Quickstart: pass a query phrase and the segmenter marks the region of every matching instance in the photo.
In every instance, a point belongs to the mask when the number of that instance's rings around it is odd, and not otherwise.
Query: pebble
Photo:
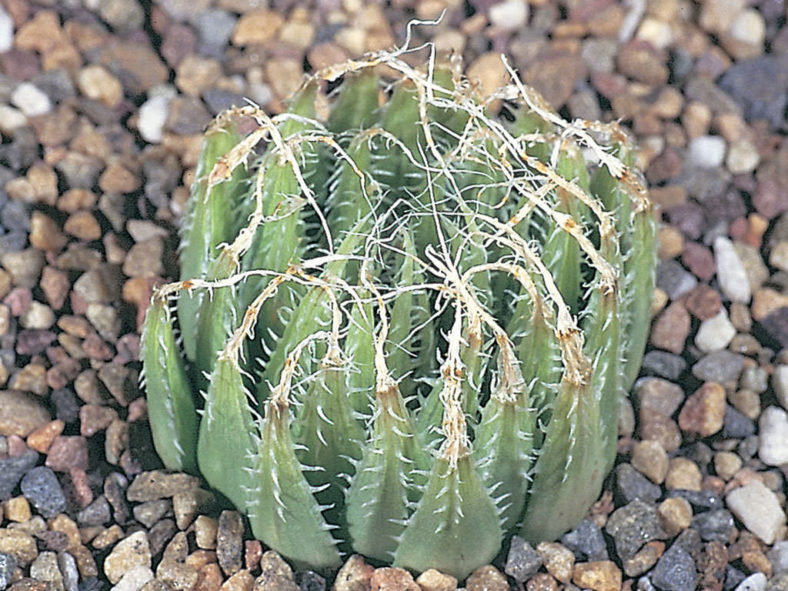
[[[120,576],[116,583],[111,589],[111,591],[140,591],[150,581],[154,580],[154,574],[149,566],[139,565],[130,568]]]
[[[724,138],[718,136],[704,135],[692,139],[689,144],[687,158],[690,165],[703,168],[714,168],[722,165],[725,157],[726,145]]]
[[[9,520],[19,523],[23,523],[29,520],[32,515],[28,501],[23,497],[15,497],[5,501],[2,506],[5,512],[5,517]]]
[[[572,552],[561,544],[550,542],[540,542],[536,548],[543,561],[544,566],[548,572],[559,581],[563,583],[568,583],[571,579],[572,573],[574,568],[575,558]]]
[[[216,539],[217,539],[216,549],[217,559],[224,573],[229,576],[241,569],[243,565],[243,523],[239,514],[234,511],[222,511],[219,518],[217,533]]]
[[[541,567],[543,561],[541,557],[531,545],[530,543],[518,536],[514,536],[511,541],[510,547],[505,568],[505,573],[513,578],[520,583],[525,581]]]
[[[51,518],[64,511],[66,507],[66,499],[62,488],[55,474],[49,467],[40,466],[30,470],[25,474],[20,483],[20,488],[24,496],[41,515],[46,518]]]
[[[776,541],[768,553],[767,556],[772,566],[773,574],[778,575],[785,573],[788,573],[788,541]]]
[[[36,580],[46,582],[52,591],[64,591],[64,586],[63,577],[58,564],[56,553],[47,551],[48,552],[41,552],[30,565],[30,576]]]
[[[254,578],[248,570],[241,570],[228,578],[221,586],[221,591],[252,591],[254,583]]]
[[[691,525],[692,518],[692,509],[689,502],[685,499],[680,497],[671,497],[661,502],[657,508],[657,513],[659,524],[668,537],[673,537]]]
[[[36,542],[32,535],[20,529],[8,529],[4,528],[0,530],[0,553],[11,555],[16,562],[21,567],[25,567],[37,557],[38,553]]]
[[[76,517],[80,526],[98,526],[110,522],[111,518],[111,510],[109,504],[104,495],[100,495],[99,497],[86,507],[78,512]]]
[[[751,296],[750,286],[745,268],[731,241],[723,236],[718,236],[714,241],[713,245],[717,268],[717,275],[721,290],[732,302],[749,303]]]
[[[622,571],[611,561],[607,560],[605,561],[599,561],[583,563],[575,565],[572,578],[573,583],[583,588],[591,589],[595,591],[620,591],[622,583]]]
[[[52,103],[48,96],[34,84],[27,82],[21,82],[11,95],[10,100],[11,104],[18,108],[26,117],[34,117],[48,113],[52,110]]]
[[[658,441],[665,451],[670,453],[678,449],[682,441],[681,433],[679,428],[675,421],[668,417],[658,412],[646,408],[641,410],[640,415],[640,431],[642,440],[653,440]]]
[[[669,490],[676,489],[700,491],[701,489],[702,476],[696,463],[686,458],[677,457],[670,460],[668,472],[665,479],[665,487]]]
[[[5,458],[0,458],[0,502],[10,498],[14,490],[19,483],[25,473],[33,467],[37,463],[39,455],[34,451],[29,449],[23,452],[22,454]]]
[[[639,441],[632,450],[631,465],[655,484],[661,484],[665,479],[668,469],[668,456],[661,444],[657,441],[651,440]]]
[[[104,572],[112,584],[117,584],[126,573],[135,567],[145,567],[150,569],[151,563],[151,551],[147,535],[144,531],[137,531],[117,543],[104,561]]]
[[[726,401],[725,390],[716,382],[706,382],[685,401],[678,418],[679,427],[685,432],[697,434],[701,437],[707,437],[716,433],[723,427],[726,407]]]
[[[703,353],[725,349],[736,334],[736,329],[730,321],[726,311],[723,309],[716,315],[701,322],[695,337],[695,344]]]
[[[575,555],[578,560],[583,560],[596,561],[608,559],[607,545],[601,529],[595,522],[588,519],[585,519],[573,530],[562,536],[561,543],[571,550]]]
[[[721,350],[710,353],[706,355],[693,365],[692,370],[693,375],[698,379],[703,381],[714,382],[724,385],[734,382],[738,379],[744,365],[744,356],[732,352],[727,350]]]
[[[13,46],[14,28],[14,24],[12,16],[6,11],[4,7],[0,6],[0,53],[4,53],[10,50]],[[0,587],[5,587],[4,585],[0,585]]]
[[[735,591],[763,591],[766,589],[767,581],[766,574],[760,573],[755,573],[749,576],[735,587]]]
[[[742,465],[742,460],[739,456],[732,452],[725,451],[721,451],[714,454],[714,465],[716,474],[725,480],[730,480],[738,471]]]
[[[453,591],[457,588],[458,582],[456,578],[433,569],[429,569],[422,573],[417,577],[416,582],[422,591]],[[306,591],[302,581],[301,585],[302,591]]]
[[[620,464],[616,469],[616,490],[626,502],[630,502],[639,499],[646,501],[656,501],[661,495],[661,491],[658,485],[654,484],[639,472],[630,464]]]
[[[730,491],[726,496],[726,502],[731,512],[743,523],[745,527],[767,544],[773,544],[778,532],[785,524],[786,516],[776,495],[759,480],[753,479],[748,484]]]
[[[660,528],[656,508],[652,505],[646,503],[641,500],[637,499],[615,510],[610,516],[605,527],[606,532],[613,537],[617,553],[621,559],[626,560],[630,558],[646,543],[652,540],[663,538],[665,534]]]
[[[647,408],[660,413],[666,416],[672,416],[678,409],[684,398],[684,393],[681,387],[666,380],[659,378],[646,378],[636,382],[636,394],[640,408]]]
[[[376,568],[370,580],[370,587],[371,591],[418,591],[419,587],[413,579],[412,575],[407,571],[401,568],[388,567]],[[469,576],[466,586],[470,589],[470,581],[478,571]],[[484,577],[481,572],[479,576]],[[495,568],[491,566],[488,568]]]
[[[759,420],[759,443],[758,454],[760,459],[768,465],[777,466],[788,463],[788,412],[776,406],[768,406],[762,413]]]
[[[167,95],[157,95],[150,98],[140,106],[138,113],[137,127],[140,134],[145,141],[154,144],[159,144],[162,140],[164,126],[168,118],[169,108],[171,97]]]
[[[695,591],[698,577],[694,562],[689,552],[675,542],[660,558],[652,572],[651,579],[658,588],[664,591]]]
[[[41,403],[38,398],[27,393],[13,390],[0,391],[0,434],[5,436],[14,435],[25,437],[34,431],[49,423],[51,419],[49,412]]]
[[[733,516],[725,509],[721,509],[700,513],[694,516],[692,520],[692,526],[700,535],[704,541],[716,541],[725,543],[729,542],[731,535],[734,531],[735,527]]]
[[[529,8],[528,3],[523,0],[506,0],[490,7],[489,12],[489,17],[491,24],[503,30],[508,31],[518,30],[525,25],[528,18]]]
[[[14,572],[17,566],[17,562],[13,555],[4,552],[0,552],[0,589],[5,590],[12,580]]]
[[[682,301],[677,301],[668,306],[659,316],[655,321],[652,327],[650,339],[652,344],[656,347],[669,351],[676,354],[680,354],[683,350],[685,342],[690,330],[690,317]]]
[[[643,359],[642,368],[646,374],[655,374],[668,380],[678,380],[686,368],[687,364],[685,360],[680,356],[663,351],[653,350],[645,354]]]
[[[719,88],[729,93],[733,100],[742,107],[746,119],[750,120],[761,119],[767,119],[776,129],[781,123],[784,116],[783,112],[786,102],[786,88],[788,88],[788,60],[783,56],[767,55],[754,59],[742,60],[734,64],[724,73],[719,82]],[[751,88],[758,88],[757,97],[751,92]]]
[[[199,513],[206,512],[210,510],[214,502],[215,497],[211,492],[201,489],[193,489],[187,491],[176,493],[172,499],[172,503],[176,524],[180,530],[186,530],[191,524]]]
[[[136,502],[149,501],[172,497],[176,493],[199,487],[199,478],[182,473],[168,473],[161,471],[151,471],[139,474],[128,488],[126,495],[129,501]]]

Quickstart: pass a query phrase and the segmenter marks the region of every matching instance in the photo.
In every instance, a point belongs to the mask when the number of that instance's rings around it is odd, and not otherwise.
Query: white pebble
[[[694,138],[689,144],[688,153],[688,160],[691,165],[704,168],[713,168],[721,165],[724,159],[726,146],[725,141],[722,137],[716,136],[706,135]]]
[[[746,528],[761,539],[765,544],[772,544],[775,540],[778,531],[785,522],[786,517],[774,492],[769,489],[759,480],[753,480],[746,485],[729,492],[726,497],[726,503],[733,514],[744,524]]]
[[[735,589],[735,591],[762,591],[766,588],[767,580],[765,574],[758,572],[749,576],[740,583]]]
[[[112,587],[110,591],[139,591],[146,583],[154,578],[154,573],[149,567],[143,566],[135,566],[127,571],[122,577],[116,585]]]
[[[163,128],[169,112],[170,97],[162,95],[157,95],[149,99],[140,106],[139,113],[139,117],[137,126],[141,136],[146,141],[150,143],[157,143],[161,142],[163,133]]]
[[[42,91],[34,85],[28,82],[21,82],[11,95],[11,103],[22,111],[22,113],[29,117],[33,117],[47,113],[52,110],[52,104],[48,96]]]
[[[649,42],[655,47],[659,49],[666,49],[673,41],[673,31],[671,25],[663,21],[653,18],[648,17],[644,18],[636,34],[636,38]]]
[[[0,6],[0,54],[10,50],[13,45],[14,31],[14,27],[12,18],[1,3]]]
[[[0,104],[0,132],[12,135],[14,130],[27,124],[27,117],[19,110],[8,105]]]
[[[727,311],[723,308],[718,314],[711,318],[704,320],[700,325],[695,338],[695,345],[702,351],[706,353],[721,350],[726,348],[736,334],[736,330],[730,321],[728,317]]]
[[[528,18],[528,4],[523,0],[506,0],[490,7],[489,12],[490,23],[505,30],[513,30],[521,28],[525,25]]]
[[[788,412],[776,406],[770,406],[763,411],[759,419],[759,457],[765,464],[773,466],[779,466],[788,462]]]
[[[717,277],[722,291],[732,302],[749,303],[751,296],[751,290],[745,268],[732,243],[729,239],[723,236],[718,236],[713,243],[717,272]]]
[[[755,46],[762,47],[764,43],[766,28],[763,16],[756,9],[748,9],[741,12],[726,33],[731,37],[739,41]]]
[[[760,156],[756,147],[749,140],[741,139],[730,145],[726,160],[726,168],[733,174],[742,174],[752,172],[756,168],[760,161]]]
[[[778,365],[773,373],[772,379],[772,383],[774,390],[781,405],[786,409],[788,409],[788,365]]]

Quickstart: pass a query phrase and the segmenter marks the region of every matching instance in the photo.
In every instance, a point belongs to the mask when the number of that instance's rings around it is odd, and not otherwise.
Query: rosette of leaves
[[[141,349],[155,447],[168,468],[198,473],[247,515],[254,535],[287,558],[312,568],[336,568],[344,553],[355,552],[418,571],[433,567],[462,578],[497,555],[506,537],[516,532],[533,542],[554,539],[576,524],[596,499],[615,458],[619,402],[632,385],[644,350],[655,271],[654,222],[629,141],[618,125],[563,120],[513,74],[511,84],[487,98],[450,63],[413,68],[396,55],[381,53],[320,72],[306,80],[284,113],[272,117],[252,106],[227,111],[208,128],[183,225],[180,281],[158,288],[148,309]],[[381,72],[400,76],[384,82]]]

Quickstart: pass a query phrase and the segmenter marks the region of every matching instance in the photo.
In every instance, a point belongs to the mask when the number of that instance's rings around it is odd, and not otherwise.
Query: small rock
[[[646,542],[664,537],[664,533],[659,526],[656,508],[638,499],[614,511],[610,516],[606,525],[605,530],[613,537],[618,556],[624,560],[631,558]]]
[[[679,415],[679,426],[685,433],[695,433],[702,437],[710,436],[722,429],[726,407],[725,391],[719,384],[712,382],[707,382],[687,399]]]
[[[458,582],[456,578],[433,569],[430,569],[420,574],[416,580],[416,582],[422,591],[454,591],[457,587]]]
[[[684,393],[681,387],[666,380],[658,378],[646,378],[637,382],[636,389],[637,398],[640,408],[646,408],[660,413],[666,416],[672,416],[678,409],[684,397]]]
[[[722,236],[718,236],[714,242],[714,252],[717,265],[717,275],[722,292],[733,302],[749,303],[751,296],[750,286],[745,268],[736,250],[730,240]]]
[[[151,471],[139,474],[130,485],[126,494],[129,501],[136,502],[148,501],[171,497],[179,492],[199,487],[199,480],[195,477],[182,473],[166,473],[162,471]]]
[[[734,101],[744,109],[745,116],[748,120],[763,119],[768,119],[775,128],[780,126],[784,117],[784,109],[788,100],[788,94],[785,90],[788,86],[788,62],[784,56],[769,55],[749,60],[741,60],[730,67],[720,79],[719,87],[730,94]],[[757,97],[751,92],[751,88],[758,88]]]
[[[667,350],[678,355],[684,350],[685,341],[690,330],[690,317],[684,305],[681,301],[677,301],[668,306],[659,316],[655,321],[652,328],[650,339],[652,344],[656,347]]]
[[[243,564],[243,523],[239,514],[233,511],[223,511],[220,515],[217,533],[217,547],[216,551],[218,561],[222,569],[228,576],[233,574],[242,568]]]
[[[671,301],[677,300],[694,289],[698,284],[697,278],[687,271],[675,260],[669,260],[665,261],[661,261],[657,270],[657,286],[667,294]]]
[[[21,82],[11,95],[10,100],[11,104],[18,108],[26,117],[34,117],[48,113],[52,110],[52,103],[48,96],[41,90],[30,82]]]
[[[652,568],[663,554],[665,546],[664,542],[651,541],[646,544],[630,559],[624,562],[624,572],[630,577],[634,577],[644,573]]]
[[[642,408],[640,412],[640,431],[642,440],[651,440],[658,441],[665,451],[669,453],[676,451],[681,444],[682,438],[678,425],[673,420],[659,412],[646,408]]]
[[[77,77],[77,83],[80,90],[86,97],[100,102],[111,109],[117,107],[123,98],[123,87],[120,81],[103,67],[99,65],[89,65],[80,70]]]
[[[492,25],[506,31],[518,30],[525,25],[528,18],[529,8],[527,2],[520,0],[506,0],[490,7],[489,12],[489,18]]]
[[[654,374],[669,380],[678,380],[687,365],[685,360],[680,356],[663,351],[653,350],[645,354],[643,361],[643,368],[646,374]]]
[[[88,463],[88,450],[87,441],[84,437],[78,436],[57,436],[53,442],[49,450],[46,462],[46,466],[56,471],[67,472],[73,468],[87,470],[89,466]]]
[[[128,253],[123,266],[123,273],[130,277],[153,277],[160,276],[163,272],[162,258],[164,246],[162,238],[158,236],[154,236],[148,240],[135,244]]]
[[[104,572],[112,584],[117,584],[128,571],[135,567],[145,567],[150,569],[151,563],[151,551],[146,533],[142,531],[137,531],[116,544],[104,562]]]
[[[413,579],[412,575],[407,570],[400,568],[384,567],[375,569],[370,580],[370,587],[371,591],[419,591],[419,587]],[[473,575],[470,576],[466,585],[470,590],[470,582]],[[477,585],[476,589],[481,589]]]
[[[687,458],[676,457],[670,460],[669,465],[669,469],[665,481],[665,487],[669,490],[678,489],[700,491],[701,489],[702,476],[696,463]]]
[[[283,17],[277,12],[260,9],[245,14],[240,18],[232,35],[232,41],[234,45],[242,47],[244,46],[264,43],[276,35],[284,22]]]
[[[683,530],[690,526],[692,519],[692,509],[689,502],[683,498],[679,497],[672,497],[663,501],[657,508],[657,513],[659,520],[660,527],[664,530],[668,537],[674,537]]]
[[[156,144],[161,142],[163,135],[163,129],[168,117],[169,105],[172,97],[164,95],[157,95],[150,98],[144,103],[140,107],[138,111],[138,121],[137,126],[141,136],[147,142]]]
[[[772,544],[775,540],[777,533],[785,523],[786,517],[776,495],[763,484],[760,480],[754,479],[744,486],[740,487],[729,492],[726,497],[726,502],[731,511],[749,530],[760,538],[765,544]]]
[[[140,565],[130,567],[126,572],[121,573],[120,577],[110,591],[141,591],[146,584],[154,579],[154,574],[149,566]]]
[[[66,507],[66,499],[62,488],[53,471],[45,466],[39,466],[28,471],[22,479],[20,485],[21,490],[25,497],[42,516],[50,518],[64,511]]]
[[[349,557],[340,569],[337,575],[334,586],[334,591],[369,591],[370,587],[370,580],[374,569],[371,565],[366,564],[362,556],[354,554]]]
[[[4,528],[0,530],[0,554],[10,555],[19,566],[24,568],[37,557],[38,553],[35,539],[28,533],[20,529],[6,529]]]
[[[687,157],[690,165],[705,168],[714,168],[720,166],[724,161],[726,146],[725,141],[722,137],[706,135],[692,139],[689,144]]]
[[[651,579],[658,588],[664,591],[695,591],[697,582],[697,573],[693,559],[687,550],[674,543],[659,560],[652,573]]]
[[[770,406],[764,410],[759,419],[759,458],[768,465],[778,466],[788,462],[788,412],[776,406]]]
[[[735,587],[735,591],[763,591],[766,589],[767,581],[766,574],[759,572],[749,576]]]
[[[204,549],[215,549],[216,545],[216,536],[218,529],[218,521],[205,515],[198,515],[194,522],[195,540],[198,548]]]
[[[607,548],[605,539],[599,526],[593,521],[585,519],[573,530],[562,536],[561,543],[572,551],[578,560],[596,561],[607,560],[608,556]]]
[[[728,543],[735,528],[733,517],[727,510],[720,509],[696,514],[692,521],[692,526],[700,535],[704,541],[715,541]]]
[[[743,368],[745,358],[741,355],[725,350],[710,353],[699,360],[692,368],[692,373],[697,379],[708,382],[716,382],[724,385],[737,381]]]
[[[714,460],[715,472],[724,480],[730,480],[738,472],[742,465],[742,459],[734,453],[725,451],[715,453]]]
[[[631,461],[632,466],[647,477],[656,484],[661,484],[664,480],[668,471],[668,456],[661,444],[657,441],[651,440],[645,440],[637,443],[633,449]]]
[[[4,552],[0,552],[0,589],[5,590],[12,580],[14,571],[17,567],[17,562],[13,555]]]
[[[207,511],[213,505],[214,499],[213,493],[200,489],[193,489],[186,491],[177,493],[173,496],[172,503],[176,524],[180,530],[184,530],[188,528],[199,512]]]
[[[6,500],[3,506],[5,512],[5,516],[9,521],[13,521],[19,523],[23,523],[29,520],[32,516],[29,504],[24,497],[17,497]]]
[[[29,449],[18,455],[5,458],[0,458],[0,502],[10,498],[14,490],[26,472],[36,465],[39,455],[34,451]]]
[[[505,573],[513,578],[520,583],[526,580],[539,569],[542,564],[542,559],[533,547],[526,541],[518,536],[513,536],[510,547],[505,568]]]
[[[41,552],[35,560],[30,564],[30,576],[36,580],[48,583],[49,588],[55,591],[64,591],[63,577],[58,565],[57,556],[54,552]]]
[[[728,318],[727,312],[723,309],[716,315],[702,322],[695,337],[695,344],[702,352],[706,353],[718,350],[725,349],[736,334],[736,330]]]
[[[620,591],[622,583],[622,574],[620,569],[611,561],[599,561],[577,564],[574,568],[572,580],[578,586],[596,591]]]
[[[0,392],[0,435],[7,436],[14,435],[25,437],[35,430],[42,427],[52,421],[49,413],[35,397],[20,391],[10,390]]]
[[[542,558],[545,567],[549,573],[559,581],[567,584],[571,579],[575,561],[574,555],[571,551],[560,544],[549,542],[540,542],[537,547],[536,550]]]

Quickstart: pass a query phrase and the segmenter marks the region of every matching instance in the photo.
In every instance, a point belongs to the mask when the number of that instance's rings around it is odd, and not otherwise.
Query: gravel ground
[[[470,591],[586,589],[600,590],[788,590],[788,551],[785,517],[788,465],[788,178],[788,32],[785,0],[531,0],[392,0],[386,4],[348,0],[48,0],[0,0],[0,460],[0,591],[218,591],[322,591],[333,582],[309,571],[297,572],[251,538],[238,514],[221,510],[195,477],[163,473],[152,450],[144,400],[137,386],[138,328],[153,285],[174,274],[177,223],[185,203],[203,128],[216,112],[247,97],[276,113],[307,70],[402,43],[407,20],[445,15],[438,27],[416,29],[416,38],[463,54],[470,75],[490,89],[505,81],[500,52],[567,117],[623,121],[638,136],[642,163],[661,217],[660,257],[653,329],[642,373],[622,418],[619,461],[602,497],[579,527],[558,542],[532,547],[517,538],[498,564],[481,568],[463,584]],[[337,591],[452,591],[458,582],[432,570],[415,580],[401,569],[375,568],[353,556],[333,583]]]

